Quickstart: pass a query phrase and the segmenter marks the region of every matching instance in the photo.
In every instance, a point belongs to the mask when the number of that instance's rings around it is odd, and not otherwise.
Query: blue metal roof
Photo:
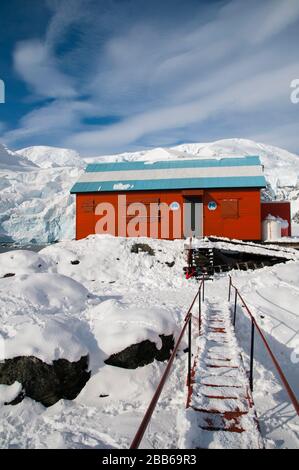
[[[211,178],[178,179],[146,180],[132,180],[128,181],[128,187],[120,189],[115,181],[110,182],[79,182],[74,185],[71,191],[72,194],[78,193],[97,192],[126,191],[157,190],[186,189],[231,188],[249,187],[254,188],[261,188],[266,186],[266,182],[263,176],[247,177],[233,177]]]
[[[149,162],[140,161],[134,162],[119,162],[92,164],[88,165],[85,172],[71,190],[71,193],[77,193],[113,191],[138,191],[181,189],[231,188],[250,187],[262,188],[266,186],[266,181],[263,175],[262,166],[258,156],[246,156],[244,157],[231,157],[204,159],[200,158]]]

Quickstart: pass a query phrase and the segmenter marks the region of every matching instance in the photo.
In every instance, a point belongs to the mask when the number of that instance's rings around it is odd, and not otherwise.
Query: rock
[[[131,253],[134,253],[138,254],[139,252],[143,252],[147,253],[151,256],[154,256],[155,254],[154,250],[147,244],[141,243],[134,243],[131,248]]]
[[[71,264],[74,265],[79,265],[80,263],[80,261],[78,260],[75,260],[71,261]]]
[[[15,273],[8,273],[4,275],[3,278],[5,278],[14,277],[15,275]]]
[[[65,359],[60,359],[56,360],[50,365],[33,356],[22,356],[11,359],[7,359],[0,363],[0,384],[12,385],[16,381],[22,384],[23,388],[22,394],[16,398],[12,404],[18,404],[25,396],[31,398],[41,403],[47,407],[51,406],[61,399],[66,399],[71,400],[75,399],[90,378],[90,373],[88,370],[88,356],[81,357],[79,361],[75,362],[71,362]]]
[[[165,262],[166,265],[171,268],[175,265],[175,261],[171,261],[173,262]]]
[[[166,336],[164,335],[159,335],[162,341],[162,347],[159,351],[156,347],[156,344],[148,340],[143,341],[137,344],[133,344],[122,351],[114,354],[104,361],[108,365],[114,366],[127,369],[135,369],[146,365],[152,363],[155,359],[162,362],[167,360],[171,357],[171,352],[174,348],[174,339],[173,335]]]

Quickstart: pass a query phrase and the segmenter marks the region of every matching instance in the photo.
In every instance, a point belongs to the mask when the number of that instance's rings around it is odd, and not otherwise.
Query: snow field
[[[39,254],[28,252],[11,252],[0,255],[1,275],[11,272],[16,276],[0,279],[0,334],[12,353],[33,354],[50,363],[54,359],[67,356],[71,361],[88,352],[92,377],[74,401],[61,401],[47,409],[28,398],[16,406],[1,406],[0,411],[0,447],[51,448],[128,448],[163,372],[165,364],[156,362],[135,370],[125,370],[106,365],[104,361],[107,355],[140,340],[150,338],[159,346],[159,333],[173,332],[176,336],[197,289],[196,281],[183,279],[184,258],[182,241],[173,242],[141,239],[124,239],[107,236],[92,236],[80,241],[65,241],[43,249]],[[296,304],[298,300],[297,286],[299,273],[299,261],[291,261],[286,264],[249,272],[233,272],[233,278],[266,334],[294,390],[298,394],[298,365],[290,360],[298,337]],[[256,346],[254,399],[263,437],[266,447],[298,447],[298,421],[266,354],[257,340]],[[143,448],[175,448],[185,445],[182,430],[185,423],[187,356],[183,351],[187,344],[185,338],[174,364],[172,373],[169,378],[142,444]],[[207,283],[205,312],[214,302],[227,308],[228,277],[219,277]],[[245,370],[248,370],[248,353],[251,325],[238,307],[236,338],[243,355]],[[131,253],[131,246],[137,241],[149,244],[155,250],[155,256]],[[209,446],[230,446],[229,441],[210,441]],[[175,265],[169,269],[166,262],[175,261]],[[220,357],[225,351],[213,351]],[[194,342],[197,336],[194,328]],[[238,354],[231,359],[238,360]]]

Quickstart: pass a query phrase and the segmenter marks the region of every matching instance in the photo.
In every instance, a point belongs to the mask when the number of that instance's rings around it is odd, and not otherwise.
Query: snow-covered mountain
[[[80,156],[76,151],[68,149],[52,147],[42,146],[34,146],[19,150],[16,153],[26,158],[38,166],[42,168],[69,167],[84,167],[84,162]]]
[[[81,173],[85,165],[92,162],[117,161],[131,161],[142,160],[151,161],[182,158],[220,158],[226,156],[259,155],[265,168],[265,173],[268,183],[268,187],[264,194],[269,199],[288,199],[292,201],[292,211],[294,219],[299,221],[299,157],[283,149],[243,139],[227,139],[209,143],[201,143],[185,144],[171,148],[159,148],[115,155],[106,155],[84,158],[72,150],[50,147],[30,147],[13,153],[0,144],[0,241],[36,242],[40,243],[69,238],[74,238],[75,229],[75,204],[74,197],[69,194],[69,190]]]
[[[16,170],[28,167],[35,167],[36,165],[32,162],[30,161],[26,158],[21,158],[17,153],[13,152],[8,149],[2,144],[0,142],[0,170],[7,169],[16,169]],[[0,182],[0,186],[1,188],[1,184]],[[0,181],[1,183],[1,178]]]

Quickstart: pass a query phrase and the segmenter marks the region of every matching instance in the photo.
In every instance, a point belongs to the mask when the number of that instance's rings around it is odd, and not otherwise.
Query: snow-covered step
[[[246,392],[242,386],[225,386],[205,385],[200,385],[197,390],[194,391],[194,393],[204,395],[202,396],[214,397],[218,396],[228,398],[240,398],[240,397],[245,400],[246,400]]]
[[[191,407],[195,410],[204,410],[214,412],[218,412],[222,413],[229,412],[249,412],[249,404],[247,400],[240,397],[230,398],[226,398],[220,395],[215,394],[215,397],[211,396],[206,396],[202,394],[197,396],[193,396]]]

